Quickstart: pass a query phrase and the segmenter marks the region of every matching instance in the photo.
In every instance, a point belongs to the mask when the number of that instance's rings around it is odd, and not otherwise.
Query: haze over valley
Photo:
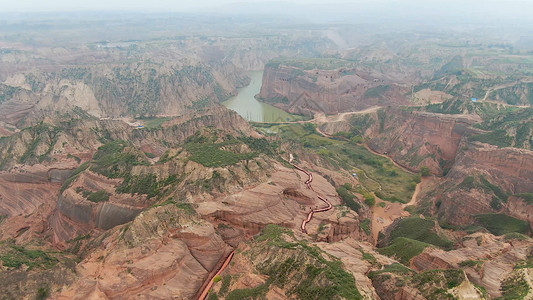
[[[533,25],[529,13],[533,7],[526,1],[354,1],[218,2],[186,3],[167,1],[141,2],[101,1],[77,3],[54,0],[46,5],[32,1],[5,4],[0,10],[0,277],[1,299],[450,299],[530,299],[533,294],[532,274],[533,244]]]

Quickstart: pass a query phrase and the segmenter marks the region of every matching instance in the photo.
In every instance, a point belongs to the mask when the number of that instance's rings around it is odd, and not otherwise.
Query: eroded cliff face
[[[43,112],[68,111],[75,107],[79,107],[96,117],[115,117],[131,115],[183,115],[187,109],[208,107],[214,103],[224,100],[236,93],[236,87],[245,85],[249,79],[242,71],[230,63],[207,64],[191,61],[181,61],[172,63],[158,64],[149,62],[125,64],[107,64],[76,67],[66,67],[59,71],[50,73],[36,71],[25,73],[17,80],[10,78],[6,82],[5,100],[0,105],[3,119],[10,124],[19,125],[23,118],[38,119]]]
[[[382,263],[390,263],[390,259],[374,252],[367,245],[349,238],[339,242],[325,243],[315,243],[306,241],[305,236],[297,232],[292,232],[279,226],[269,225],[264,230],[252,240],[239,245],[230,265],[220,276],[222,280],[214,284],[210,294],[215,294],[222,299],[233,299],[251,292],[269,299],[304,299],[310,297],[318,298],[323,297],[354,299],[379,299],[371,282],[365,274],[374,267],[373,263],[365,260],[364,255],[375,255],[375,264]],[[330,286],[339,287],[331,290]]]
[[[484,144],[470,143],[467,150],[460,153],[457,158],[456,162],[446,177],[442,179],[441,185],[430,195],[422,197],[423,202],[429,201],[434,205],[432,209],[439,217],[452,224],[461,225],[468,225],[475,221],[473,216],[480,214],[502,212],[526,221],[531,222],[527,210],[520,211],[528,206],[524,203],[520,204],[519,200],[507,195],[530,192],[533,188],[532,183],[533,153],[527,150],[512,148],[501,148]]]
[[[104,299],[141,297],[141,298],[162,299],[170,296],[180,299],[191,299],[202,285],[208,275],[230,252],[229,246],[224,243],[211,224],[199,218],[189,211],[172,204],[150,209],[140,214],[132,223],[113,230],[108,234],[97,239],[97,247],[77,266],[78,280],[56,297],[60,299],[85,299],[93,297]]]
[[[442,174],[443,170],[451,167],[455,160],[462,140],[474,131],[471,127],[473,121],[461,116],[435,114],[420,112],[411,112],[400,109],[389,108],[377,114],[378,122],[374,122],[374,127],[368,131],[369,147],[380,153],[385,153],[399,164],[415,171],[419,171],[421,166],[427,166],[436,174]]]
[[[260,136],[237,113],[217,104],[210,108],[195,110],[187,110],[188,114],[180,117],[171,118],[161,126],[153,129],[139,129],[124,122],[129,119],[105,119],[99,120],[82,113],[70,112],[64,115],[53,114],[35,126],[13,133],[10,137],[0,141],[0,169],[7,170],[26,164],[32,165],[39,164],[47,166],[54,162],[58,162],[59,170],[64,163],[69,166],[65,168],[75,168],[80,162],[90,159],[95,151],[106,139],[131,141],[134,145],[146,152],[162,155],[169,147],[178,147],[184,140],[197,132],[199,128],[210,127],[226,131],[228,134],[238,136],[243,134],[256,137]],[[51,171],[57,174],[61,171]]]
[[[533,151],[529,150],[513,148],[500,148],[495,146],[477,143],[475,142],[468,145],[469,150],[458,156],[458,160],[454,171],[460,172],[464,172],[468,170],[478,170],[486,172],[506,190],[512,193],[525,193],[533,190]],[[450,177],[455,179],[457,175],[450,171]]]
[[[328,114],[364,109],[373,106],[397,105],[410,103],[405,95],[408,91],[404,88],[385,79],[381,76],[357,69],[350,69],[320,70],[316,69],[308,70],[287,65],[270,63],[265,66],[261,91],[259,96],[262,100],[275,105],[293,113],[312,115],[316,112],[320,112]]]
[[[446,269],[463,268],[470,281],[478,285],[483,286],[491,297],[498,297],[502,295],[502,283],[513,271],[516,265],[520,265],[523,261],[527,260],[531,250],[531,242],[529,239],[523,240],[511,239],[500,237],[495,237],[489,234],[483,233],[476,233],[462,237],[461,242],[461,248],[449,251],[433,248],[428,248],[421,254],[413,258],[411,265],[412,268],[419,271],[424,271],[436,269]]]
[[[340,204],[340,200],[337,196],[334,187],[321,176],[315,175],[313,181],[314,192],[305,187],[305,174],[296,172],[277,163],[270,161],[271,170],[268,178],[259,179],[255,185],[220,198],[212,197],[199,199],[197,211],[206,218],[224,222],[242,230],[250,236],[259,233],[267,224],[280,224],[298,231],[302,221],[306,218],[309,211],[318,207],[322,207],[326,204],[317,198],[315,191],[329,200],[333,205]],[[312,221],[308,225],[307,229],[309,233],[319,235],[323,240],[334,241],[350,237],[358,238],[360,234],[358,215],[354,212],[342,213],[341,208],[315,214]]]
[[[453,165],[457,156],[461,149],[466,138],[479,130],[472,127],[478,119],[463,115],[452,115],[431,113],[394,107],[385,107],[370,113],[349,115],[340,120],[319,124],[319,128],[324,132],[331,135],[342,132],[365,138],[370,149],[380,154],[384,154],[391,158],[400,165],[410,170],[418,172],[422,166],[429,167],[432,173],[441,175]]]

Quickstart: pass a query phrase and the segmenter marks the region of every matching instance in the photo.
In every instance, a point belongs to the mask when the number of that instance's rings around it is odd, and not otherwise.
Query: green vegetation
[[[111,194],[103,190],[99,190],[101,191],[94,192],[88,195],[87,200],[88,200],[95,203],[108,201]]]
[[[488,193],[493,193],[494,195],[493,199],[491,203],[491,207],[496,210],[500,210],[503,206],[502,203],[506,203],[508,200],[508,195],[503,189],[487,180],[485,176],[483,175],[477,177],[473,176],[468,176],[464,178],[462,182],[458,186],[458,188],[466,190],[477,189],[483,190]]]
[[[459,266],[464,267],[480,268],[483,265],[484,261],[480,260],[466,260],[459,263]]]
[[[362,254],[362,258],[367,261],[374,266],[378,266],[379,264],[376,258],[370,253],[365,252],[362,250],[360,250]]]
[[[272,284],[284,288],[290,280],[292,284],[288,291],[289,295],[296,294],[298,299],[333,299],[340,297],[347,299],[362,299],[355,285],[355,280],[352,274],[348,273],[343,269],[341,261],[331,256],[327,259],[324,258],[322,250],[315,246],[309,246],[306,241],[287,242],[282,236],[292,236],[292,232],[289,230],[276,225],[267,225],[263,231],[263,233],[255,238],[256,243],[266,242],[268,245],[288,249],[293,252],[286,260],[281,263],[274,259],[261,265],[259,268],[260,273],[270,276],[265,284],[253,289],[248,289],[244,291],[238,289],[240,297],[250,297],[248,293],[254,293],[257,297]],[[232,295],[236,291],[232,291],[228,296]]]
[[[67,241],[67,243],[75,243],[82,240],[87,239],[88,239],[92,236],[90,234],[86,234],[84,235],[80,235],[73,239]]]
[[[172,160],[175,157],[170,155],[170,151],[168,150],[159,158],[158,163],[159,164],[165,163]]]
[[[430,244],[407,238],[401,237],[395,239],[392,244],[384,248],[378,249],[378,252],[384,255],[395,257],[403,264],[408,265],[410,260],[414,257],[420,254],[426,247],[430,246]]]
[[[360,143],[362,141],[362,137],[368,128],[369,128],[374,124],[375,120],[375,119],[371,117],[371,114],[366,114],[362,115],[354,115],[349,118],[350,125],[352,129],[351,130],[346,137],[351,139],[355,138],[359,141],[355,141]]]
[[[196,211],[192,205],[193,204],[187,203],[178,203],[177,206],[180,209],[191,215],[195,215],[196,213]]]
[[[237,289],[230,292],[225,298],[227,300],[233,300],[254,299],[261,299],[265,296],[269,289],[268,289],[270,284],[269,283],[265,283],[254,288],[244,289]]]
[[[532,268],[533,268],[533,254],[532,256],[530,252],[528,255],[526,260],[523,260],[519,262],[515,265],[514,269]]]
[[[526,279],[522,276],[521,272],[514,272],[511,276],[507,277],[502,283],[501,288],[502,293],[502,297],[497,299],[505,300],[510,299],[508,300],[515,299],[523,299],[527,296],[530,291],[530,287]]]
[[[257,153],[235,153],[230,151],[219,149],[222,147],[228,145],[228,143],[187,143],[186,148],[191,154],[190,160],[194,161],[203,165],[207,167],[222,167],[235,164],[242,160],[248,160],[252,159],[257,156]]]
[[[290,248],[295,246],[297,244],[286,242],[282,235],[286,235],[293,236],[293,233],[288,229],[277,225],[269,224],[263,230],[261,234],[253,239],[258,242],[268,241],[268,244],[283,248]]]
[[[0,259],[5,267],[18,268],[22,266],[23,264],[29,267],[29,269],[37,268],[44,269],[49,269],[56,265],[58,262],[57,258],[51,256],[47,253],[41,250],[31,250],[21,246],[10,243],[7,247],[6,245],[2,254],[0,254]]]
[[[332,147],[331,152],[336,150],[337,158],[340,162],[348,164],[348,170],[355,168],[364,170],[358,173],[359,180],[366,188],[373,192],[381,199],[393,202],[400,202],[405,203],[409,201],[413,192],[409,187],[411,182],[416,181],[415,176],[400,169],[393,164],[389,159],[375,155],[362,146],[347,144],[337,147]]]
[[[448,293],[449,289],[459,286],[462,282],[466,280],[466,276],[462,270],[454,269],[442,270],[438,269],[417,273],[406,267],[396,263],[386,266],[382,270],[370,272],[369,276],[373,281],[376,279],[380,281],[393,278],[389,273],[396,274],[394,282],[396,287],[409,286],[417,289],[425,299],[455,299],[454,296]]]
[[[36,296],[36,300],[42,300],[47,299],[50,295],[50,288],[46,286],[44,287],[40,287],[37,291]]]
[[[367,98],[383,98],[384,94],[388,91],[389,91],[390,87],[389,85],[381,85],[374,87],[370,88],[365,92],[364,97]]]
[[[16,93],[22,90],[21,88],[17,87],[13,87],[8,85],[2,84],[0,84],[0,104],[11,99]]]
[[[140,117],[142,118],[138,118],[142,121],[143,125],[143,127],[147,129],[162,128],[162,124],[172,119],[171,117]]]
[[[176,175],[172,175],[165,179],[158,181],[156,175],[154,174],[135,175],[127,174],[122,184],[117,187],[116,190],[119,193],[126,193],[135,194],[135,193],[148,195],[148,198],[156,197],[162,195],[164,191],[163,188],[167,186],[171,185],[179,181],[179,179]]]
[[[425,166],[423,166],[420,168],[421,176],[423,177],[427,177],[431,175],[429,167]]]
[[[490,132],[469,137],[471,141],[478,141],[503,147],[514,146],[512,147],[531,149],[533,146],[533,124],[530,119],[533,117],[533,108],[524,108],[520,109],[514,108],[508,108],[504,109],[486,109],[483,116],[484,122],[475,126]],[[484,108],[488,106],[485,102]]]
[[[81,162],[81,158],[77,156],[71,155],[73,154],[68,153],[67,156],[67,158],[71,158],[75,160],[76,160],[77,163],[80,163]]]
[[[306,148],[310,150],[317,150],[322,149],[327,150],[321,147],[330,146],[340,142],[322,136],[317,133],[315,127],[311,124],[307,125],[296,124],[292,124],[288,125],[284,124],[285,125],[276,125],[271,127],[270,130],[274,132],[278,131],[281,133],[282,137],[285,141],[296,143],[302,145]]]
[[[360,223],[360,227],[365,233],[365,234],[369,235],[371,234],[371,230],[370,226],[371,224],[371,220],[368,218],[365,219],[365,220]]]
[[[470,141],[476,141],[489,144],[495,145],[501,147],[508,147],[512,146],[513,141],[513,137],[507,135],[507,134],[506,130],[502,129],[498,130],[496,130],[492,132],[481,134],[475,135],[469,138]]]
[[[533,193],[521,193],[519,194],[515,194],[514,196],[519,198],[523,200],[523,201],[529,205],[533,204]]]
[[[523,234],[517,233],[518,232],[513,232],[504,235],[504,239],[507,241],[512,240],[519,240],[521,241],[529,239],[529,237]]]
[[[149,165],[149,163],[143,159],[143,155],[139,153],[135,153],[133,149],[127,148],[129,142],[121,141],[120,140],[107,143],[100,147],[93,157],[91,164],[90,170],[110,178],[123,178],[130,173],[133,166],[140,165]]]
[[[340,185],[336,190],[339,195],[343,201],[343,203],[351,209],[357,212],[359,212],[361,208],[361,205],[356,201],[357,197],[344,187]]]
[[[529,234],[529,226],[527,222],[508,216],[504,214],[481,214],[475,216],[476,222],[488,230],[492,233],[496,235],[503,235],[509,233],[515,232],[525,234]]]
[[[492,191],[497,198],[504,202],[507,202],[508,198],[508,197],[507,193],[497,186],[488,181],[483,175],[482,177],[481,175],[480,180],[483,186],[486,190],[488,190]]]
[[[373,278],[378,275],[380,275],[384,273],[390,273],[406,275],[411,275],[417,273],[402,264],[396,263],[395,263],[388,265],[384,266],[381,270],[369,272],[369,278]]]
[[[51,152],[59,136],[60,128],[41,122],[38,125],[31,127],[23,129],[25,131],[29,131],[32,137],[31,143],[27,147],[25,153],[20,157],[19,161],[22,163],[33,161],[34,162],[41,162],[49,158],[48,156]],[[48,143],[48,148],[45,153],[38,156],[35,152],[38,146],[44,143]]]
[[[60,190],[61,193],[69,187],[78,177],[80,173],[86,170],[89,166],[89,162],[86,162],[78,167],[72,174],[63,184]]]
[[[374,192],[378,197],[387,201],[393,201],[405,203],[409,201],[414,191],[411,184],[420,180],[418,175],[409,173],[401,169],[395,165],[387,158],[374,154],[361,145],[359,145],[355,142],[327,138],[317,134],[314,126],[303,126],[300,124],[283,124],[281,125],[272,125],[267,128],[269,133],[279,136],[286,142],[298,145],[302,145],[307,151],[316,153],[334,168],[341,168],[350,172],[356,172],[360,181],[367,191]],[[364,123],[370,123],[374,119],[368,118],[355,119]],[[342,194],[346,194],[342,191],[338,194]]]
[[[119,193],[125,193],[136,194],[134,193],[143,194],[147,194],[149,198],[157,196],[160,190],[156,175],[154,174],[148,174],[144,175],[136,176],[131,175],[127,175],[123,183],[115,189]]]
[[[446,250],[450,250],[453,246],[453,243],[447,239],[438,235],[435,231],[435,225],[434,221],[418,218],[420,217],[411,217],[400,220],[395,228],[391,231],[390,236],[390,240],[394,241],[397,238],[401,237],[419,241],[437,246]]]
[[[219,290],[219,294],[222,296],[225,296],[227,293],[229,289],[232,277],[229,275],[222,277],[222,282],[221,286]]]
[[[157,155],[152,153],[146,152],[143,153],[149,158],[152,159],[156,157],[157,157]]]
[[[270,156],[275,156],[277,153],[278,148],[280,143],[276,142],[268,141],[267,139],[263,138],[256,138],[244,136],[243,137],[239,137],[238,140],[246,144],[252,151],[260,153],[263,153]]]
[[[463,271],[454,269],[442,270],[432,270],[417,274],[413,276],[412,282],[418,286],[419,290],[423,291],[422,287],[427,284],[431,285],[438,281],[442,282],[446,284],[446,289],[450,289],[458,286],[466,279]]]
[[[370,207],[373,207],[375,204],[376,203],[375,196],[370,193],[367,193],[363,194],[365,200],[365,204]]]
[[[95,192],[88,190],[87,190],[82,187],[77,187],[75,192],[82,194],[83,197],[90,201],[95,203],[108,201],[111,194],[107,192],[104,190],[100,190]]]
[[[177,202],[175,200],[171,199],[164,202],[163,203],[155,204],[151,207],[157,207],[169,205],[174,205],[185,212],[190,215],[194,215],[196,214],[196,210],[194,209],[193,205],[189,203]]]
[[[457,186],[460,188],[462,188],[466,190],[469,190],[475,187],[474,182],[475,184],[475,177],[473,176],[468,176],[463,179],[463,181]]]

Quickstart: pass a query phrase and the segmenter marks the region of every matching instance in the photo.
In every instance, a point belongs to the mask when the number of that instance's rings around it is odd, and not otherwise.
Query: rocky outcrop
[[[507,241],[502,238],[497,238],[489,234],[476,233],[462,238],[462,247],[456,250],[446,251],[434,248],[428,248],[421,254],[413,258],[411,265],[415,270],[422,271],[437,269],[444,269],[463,268],[471,281],[479,285],[483,286],[492,297],[502,296],[500,288],[502,282],[514,268],[516,264],[526,259],[530,250],[530,241],[521,241],[517,240]]]
[[[198,291],[210,272],[215,269],[218,263],[224,260],[230,249],[215,232],[213,226],[173,204],[153,208],[142,213],[130,224],[114,230],[109,237],[100,237],[101,245],[77,266],[77,271],[79,278],[74,284],[57,296],[58,299],[86,299],[94,296],[103,299],[140,297],[144,298],[159,299],[166,298],[170,295],[179,299],[191,299]]]
[[[210,200],[203,198],[199,204],[197,211],[202,215],[214,220],[220,220],[239,228],[243,228],[247,234],[254,235],[258,233],[268,224],[277,224],[296,229],[300,227],[301,223],[307,216],[308,211],[324,204],[317,198],[315,193],[306,187],[301,176],[306,176],[298,173],[279,164],[275,163],[271,166],[274,170],[268,180],[252,187],[233,193],[221,198],[215,198]],[[353,218],[341,218],[334,209],[329,211],[316,214],[308,225],[309,234],[320,232],[320,224],[331,224],[329,237],[333,241],[349,236],[357,237],[359,233],[358,220]],[[313,181],[313,190],[327,198],[333,205],[340,204],[340,200],[336,195],[335,188],[321,176],[315,174]],[[293,191],[287,194],[286,190]]]
[[[151,142],[153,145],[157,141],[165,140],[169,145],[180,146],[183,141],[203,128],[210,127],[222,130],[227,134],[235,136],[242,136],[240,135],[259,137],[246,120],[245,120],[234,111],[228,109],[220,105],[215,106],[215,107],[200,111],[190,111],[190,114],[175,118],[163,124],[162,130],[132,130],[132,139],[134,143],[140,147]]]
[[[7,299],[38,299],[46,295],[50,295],[52,291],[60,290],[63,286],[71,284],[75,280],[76,276],[71,266],[58,266],[49,270],[29,270],[15,269],[7,271],[0,266],[0,279],[3,283],[0,287],[0,293]]]
[[[533,191],[533,151],[529,150],[513,148],[500,148],[495,146],[484,144],[473,143],[468,146],[473,151],[467,151],[462,155],[458,156],[457,162],[454,167],[450,172],[450,178],[459,178],[463,174],[468,172],[472,173],[476,170],[490,175],[490,177],[507,191],[514,193],[524,193]]]
[[[516,196],[510,196],[506,205],[505,206],[505,212],[510,215],[516,218],[529,222],[530,226],[533,225],[533,205],[522,197]]]
[[[471,216],[478,214],[489,213],[499,211],[504,205],[508,208],[502,211],[525,221],[530,221],[527,211],[519,212],[516,200],[511,197],[511,203],[505,204],[506,194],[526,193],[533,190],[533,175],[531,171],[533,167],[533,152],[528,150],[512,148],[501,148],[484,144],[469,144],[469,150],[463,152],[458,155],[456,162],[437,191],[425,197],[422,202],[432,199],[433,203],[438,206],[436,214],[451,224],[464,225],[471,224],[473,220]]]
[[[30,112],[49,111],[65,111],[78,106],[96,117],[104,116],[145,115],[182,115],[189,107],[201,108],[218,101],[223,101],[236,92],[235,87],[244,85],[247,79],[232,63],[220,63],[212,66],[190,61],[188,62],[158,64],[146,62],[126,64],[114,63],[87,66],[67,67],[53,73],[36,71],[25,73],[23,82],[10,80],[7,81],[14,90],[0,107],[9,123],[17,123]]]
[[[362,70],[348,67],[331,70],[305,69],[281,63],[270,63],[265,66],[262,85],[259,97],[263,100],[293,113],[311,115],[316,112],[331,114],[348,111],[359,110],[377,105],[383,106],[390,105],[408,104],[409,102],[404,95],[407,91],[402,87]]]
[[[52,226],[54,230],[54,240],[58,245],[76,237],[87,233],[94,229],[107,230],[119,225],[129,222],[135,218],[142,210],[150,205],[145,196],[141,195],[115,194],[115,187],[122,181],[115,179],[108,179],[102,175],[96,174],[90,171],[85,171],[76,177],[74,183],[68,188],[60,194],[57,200],[57,212],[51,219]],[[110,195],[105,202],[92,202],[83,196],[83,192],[93,192],[104,191]]]
[[[463,138],[474,131],[471,127],[473,121],[463,116],[436,114],[421,112],[412,112],[401,109],[388,108],[377,113],[377,119],[372,128],[366,131],[370,140],[368,144],[372,149],[380,153],[385,153],[399,164],[415,171],[419,171],[421,166],[428,166],[433,173],[442,174],[443,170],[452,166],[455,160]]]
[[[218,104],[214,104],[214,107],[198,110],[188,110],[189,114],[171,119],[158,128],[150,129],[139,129],[129,125],[121,119],[96,119],[85,115],[81,117],[72,112],[65,116],[53,115],[48,118],[44,122],[20,131],[0,141],[0,169],[7,170],[20,167],[21,163],[26,164],[42,164],[47,165],[49,161],[58,161],[57,170],[51,170],[49,174],[42,174],[43,177],[54,177],[54,180],[59,179],[64,180],[67,173],[66,169],[72,166],[73,170],[82,160],[88,160],[105,139],[129,141],[139,148],[146,152],[162,155],[169,147],[180,147],[185,139],[193,135],[202,128],[215,128],[233,136],[243,135],[256,137],[260,137],[246,121],[236,113]],[[19,181],[25,174],[17,174]],[[42,172],[49,172],[46,166]]]

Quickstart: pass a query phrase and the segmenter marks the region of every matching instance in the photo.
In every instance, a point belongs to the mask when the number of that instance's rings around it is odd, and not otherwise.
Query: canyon
[[[103,33],[73,38],[67,28],[50,26],[35,32],[25,31],[0,38],[0,262],[1,294],[10,299],[394,299],[524,299],[531,297],[533,172],[533,123],[530,99],[530,53],[518,54],[487,42],[500,37],[489,31],[484,38],[464,33],[469,42],[458,43],[457,34],[424,34],[407,31],[385,34],[377,28],[364,33],[351,25],[311,26],[278,19],[260,23],[213,18],[203,33],[195,33],[198,20],[144,17],[152,30],[148,34],[139,23],[104,17],[94,24]],[[44,42],[51,33],[58,37],[55,43]],[[123,28],[139,28],[137,34]]]

